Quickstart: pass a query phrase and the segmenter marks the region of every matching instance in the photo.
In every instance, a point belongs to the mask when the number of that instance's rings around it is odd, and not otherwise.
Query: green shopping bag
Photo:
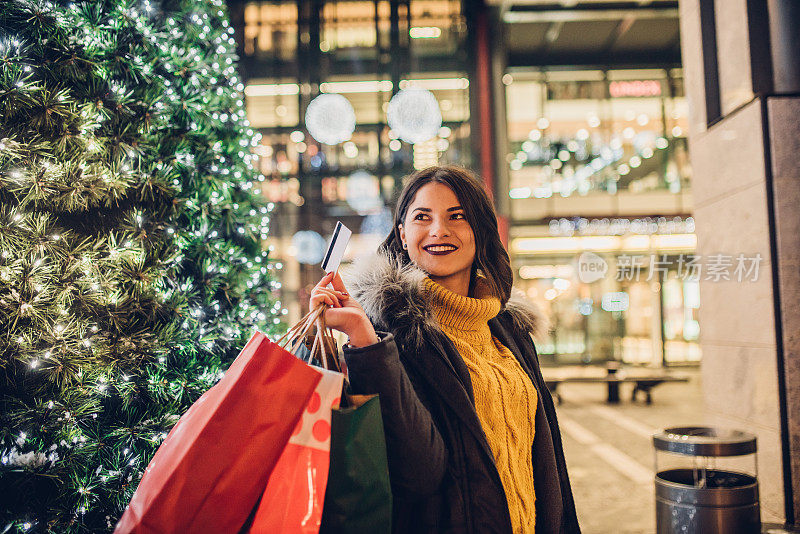
[[[379,399],[378,395],[353,395],[349,393],[349,385],[346,380],[340,408],[332,410],[329,472],[319,534],[387,534],[391,532],[392,522],[392,494],[390,485],[384,432]],[[324,368],[341,369],[337,344],[330,329],[324,324],[324,314],[318,313],[315,317],[316,331],[306,336],[304,345],[295,354]],[[324,310],[324,304],[318,310]]]
[[[385,534],[391,532],[392,512],[392,499],[383,426],[378,395],[367,395],[363,396],[345,395],[343,399],[350,406],[332,410],[330,463],[328,483],[325,496],[322,520],[320,534]]]

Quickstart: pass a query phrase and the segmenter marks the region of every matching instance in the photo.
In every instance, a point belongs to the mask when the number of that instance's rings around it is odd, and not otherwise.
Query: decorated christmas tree
[[[261,202],[250,149],[258,140],[245,119],[241,82],[236,73],[233,35],[222,0],[170,1],[90,0],[55,3],[37,0],[0,1],[0,383],[0,532],[98,532],[111,530],[133,493],[148,462],[179,416],[220,377],[255,328],[273,335],[282,329],[273,266],[261,244],[268,230],[270,205]]]

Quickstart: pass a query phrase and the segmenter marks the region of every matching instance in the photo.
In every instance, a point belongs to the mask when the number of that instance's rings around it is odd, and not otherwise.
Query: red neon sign
[[[661,95],[661,83],[657,80],[634,80],[630,81],[614,81],[609,84],[609,88],[610,96],[615,98],[622,97],[640,97],[657,96]]]

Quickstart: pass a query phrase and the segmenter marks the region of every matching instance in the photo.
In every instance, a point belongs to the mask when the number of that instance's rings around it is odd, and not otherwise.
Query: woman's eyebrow
[[[429,212],[433,211],[429,208],[423,207],[418,207],[413,210],[412,209],[412,213],[418,211]],[[464,209],[460,206],[455,206],[447,209],[447,212],[460,211]]]

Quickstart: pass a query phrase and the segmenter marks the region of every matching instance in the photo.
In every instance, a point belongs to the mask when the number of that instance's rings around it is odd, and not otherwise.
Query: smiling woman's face
[[[447,185],[436,182],[430,182],[419,189],[408,209],[403,224],[399,225],[401,241],[407,246],[407,251],[411,260],[434,280],[452,290],[463,287],[468,289],[472,266],[475,256],[475,242],[474,233],[455,194]]]

